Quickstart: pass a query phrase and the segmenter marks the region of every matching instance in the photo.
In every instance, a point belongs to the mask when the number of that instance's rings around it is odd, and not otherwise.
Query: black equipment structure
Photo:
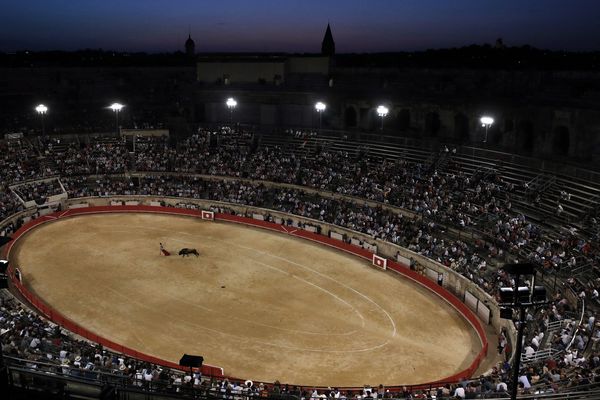
[[[514,276],[514,287],[510,287],[500,288],[500,314],[502,318],[508,319],[512,319],[513,311],[519,310],[517,342],[515,348],[513,370],[511,382],[511,399],[517,399],[517,391],[521,357],[523,337],[523,333],[526,320],[526,310],[529,306],[535,308],[549,304],[546,300],[546,291],[544,286],[535,286],[535,267],[531,263],[515,264],[505,264],[503,268],[508,274]],[[531,276],[530,286],[520,286],[520,280],[521,276]]]
[[[194,380],[193,372],[193,368],[198,368],[199,370],[202,366],[204,360],[202,356],[200,356],[184,354],[180,360],[179,365],[183,367],[189,367],[190,369],[191,376],[192,380],[192,386],[193,384],[193,378]]]

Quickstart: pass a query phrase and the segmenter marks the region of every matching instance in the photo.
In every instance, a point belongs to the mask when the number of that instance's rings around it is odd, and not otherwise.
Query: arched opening
[[[489,128],[488,135],[488,143],[492,144],[493,145],[502,145],[502,134],[499,126],[497,125],[493,125]]]
[[[569,154],[570,140],[570,136],[569,129],[564,126],[558,126],[554,131],[552,146],[552,152],[554,155],[565,156]]]
[[[505,133],[510,132],[514,130],[514,123],[512,119],[506,118],[504,120],[504,131]]]
[[[439,132],[441,124],[438,112],[428,112],[425,118],[425,133],[429,136],[436,137]]]
[[[205,104],[203,103],[196,103],[194,109],[194,116],[196,121],[201,122],[206,122],[206,115]]]
[[[463,113],[455,114],[454,121],[454,136],[460,143],[468,142],[469,138],[469,121],[467,116]]]
[[[410,111],[407,109],[401,109],[396,118],[396,122],[397,126],[400,131],[406,131],[410,129]]]
[[[529,121],[521,121],[518,126],[517,133],[517,146],[519,150],[526,154],[532,154],[534,147],[534,129],[533,124]]]
[[[348,128],[353,128],[357,126],[357,113],[354,107],[350,106],[346,108],[345,113],[345,126]]]

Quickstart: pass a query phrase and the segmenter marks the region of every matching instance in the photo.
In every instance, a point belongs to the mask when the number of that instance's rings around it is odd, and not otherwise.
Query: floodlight
[[[237,105],[237,101],[233,98],[228,98],[226,102],[226,106],[231,109],[236,107]]]
[[[376,110],[378,116],[383,117],[387,116],[388,112],[389,114],[389,110],[386,106],[382,105],[379,105]]]
[[[115,112],[118,112],[122,110],[125,106],[122,104],[116,102],[112,104],[107,108],[109,108]]]
[[[36,112],[38,112],[40,114],[46,114],[48,110],[48,107],[43,104],[39,104],[39,105],[35,107]]]
[[[480,118],[480,122],[483,124],[481,125],[486,127],[491,125],[494,123],[494,119],[492,117],[486,116],[484,116]]]

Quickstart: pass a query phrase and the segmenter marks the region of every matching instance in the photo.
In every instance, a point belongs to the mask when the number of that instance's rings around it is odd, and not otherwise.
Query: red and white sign
[[[387,259],[373,254],[372,263],[375,266],[383,269],[384,270],[388,269],[387,268]]]
[[[214,220],[214,212],[210,211],[201,210],[201,219],[206,220]]]

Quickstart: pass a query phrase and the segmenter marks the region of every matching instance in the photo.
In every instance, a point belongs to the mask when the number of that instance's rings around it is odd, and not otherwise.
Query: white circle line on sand
[[[297,351],[343,354],[348,353],[359,353],[371,351],[384,347],[389,343],[389,340],[379,344],[365,348],[348,350],[322,349],[315,349],[298,347],[262,341],[245,336],[241,336],[225,332],[221,330],[211,328],[188,321],[182,320],[183,323],[194,327],[200,329],[225,336],[234,337],[238,339],[253,342],[262,345]],[[203,239],[208,239],[232,245],[252,251],[262,255],[272,256],[283,260],[304,268],[321,276],[329,279],[355,292],[378,306],[369,298],[363,294],[336,280],[314,270],[308,267],[269,253],[257,250],[253,248],[206,236],[202,236]],[[106,285],[100,285],[121,297],[138,304],[142,307],[158,314],[172,316],[168,313],[160,312],[136,299],[125,295]],[[162,228],[130,225],[128,228],[138,230],[172,231]],[[131,232],[120,225],[98,225],[99,227],[116,228],[112,231],[120,231],[126,233]],[[185,232],[175,232],[195,237],[199,236]],[[383,310],[388,316],[390,315]]]
[[[315,274],[330,280],[362,297],[376,306],[387,318],[391,324],[392,328],[391,338],[397,336],[397,328],[394,320],[388,312],[380,305],[372,299],[361,292],[347,285],[340,281],[305,265],[283,257],[270,253],[258,250],[254,248],[233,243],[227,241],[222,239],[216,239],[209,236],[204,236],[201,238],[225,243],[247,250],[278,259],[289,263],[308,270]],[[177,233],[196,237],[197,235],[178,231]],[[153,229],[161,229],[159,228],[150,228]]]
[[[352,305],[332,292],[322,287],[286,271],[269,264],[256,260],[251,260],[255,263],[277,271],[281,273],[290,275],[294,278],[319,290],[323,291],[349,307],[358,315],[361,320],[361,328],[364,328],[366,323],[362,314]],[[298,330],[296,329],[283,328],[237,317],[228,317],[230,318],[260,326],[291,332],[313,335],[334,336],[350,336],[358,331],[354,330],[340,334],[324,333]],[[180,301],[189,305],[195,306],[195,303],[191,303],[173,296],[168,296],[171,298]],[[202,306],[197,306],[207,311],[214,313],[219,313],[221,312]],[[168,240],[184,243],[192,243],[192,242],[171,238]]]
[[[305,265],[286,258],[262,251],[258,250],[254,248],[233,243],[226,241],[227,240],[213,238],[209,236],[202,236],[202,239],[207,239],[228,244],[264,255],[278,259],[289,263],[308,270],[322,277],[330,280],[362,297],[376,306],[387,318],[391,324],[392,330],[391,337],[395,337],[397,334],[397,328],[394,320],[388,312],[383,307],[366,295],[336,279],[322,273]],[[163,231],[168,230],[163,228],[141,226],[130,226],[131,228]],[[175,233],[196,237],[201,236],[179,231]],[[123,227],[119,225],[110,225],[98,225],[101,226],[110,227],[114,226]]]
[[[251,251],[253,251],[259,254],[278,259],[308,270],[322,277],[330,280],[362,297],[376,306],[387,317],[391,324],[392,328],[391,338],[397,335],[397,328],[394,320],[388,312],[381,306],[379,304],[363,293],[351,287],[336,279],[331,277],[305,265],[283,257],[270,253],[262,251],[249,247],[229,242],[225,240],[210,238],[212,237],[205,236],[203,238],[222,242]]]
[[[340,354],[351,353],[359,353],[372,351],[385,346],[389,341],[371,347],[359,349],[347,350],[321,349],[304,348],[263,341],[251,338],[247,336],[242,336],[225,332],[221,330],[211,328],[186,320],[180,319],[179,322],[193,327],[194,328],[203,330],[223,336],[233,337],[242,341],[253,342],[262,345],[273,347],[282,348],[295,351],[327,353],[336,353]],[[108,291],[112,292],[118,296],[123,298],[130,302],[135,303],[155,314],[162,315],[166,315],[172,318],[172,313],[158,311],[152,307],[147,305],[136,298],[125,295],[107,285],[97,284]]]

